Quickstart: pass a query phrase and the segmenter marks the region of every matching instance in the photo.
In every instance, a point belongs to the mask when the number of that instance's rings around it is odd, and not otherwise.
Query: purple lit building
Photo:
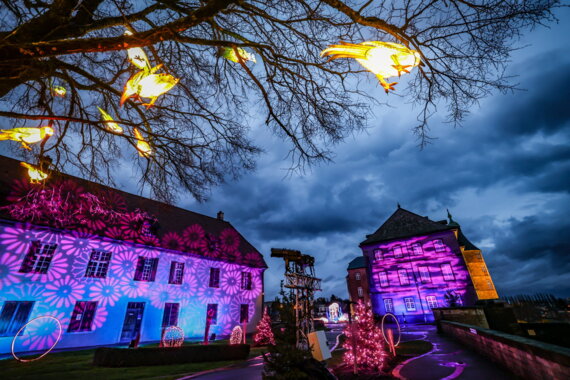
[[[464,236],[459,225],[449,216],[449,221],[434,221],[399,207],[373,234],[360,244],[364,256],[368,258],[368,271],[371,302],[375,313],[381,315],[389,312],[395,314],[401,322],[420,323],[433,321],[432,307],[473,306],[477,300],[499,298],[480,250]]]
[[[234,326],[247,324],[247,332],[253,332],[262,312],[263,298],[263,274],[267,267],[262,256],[220,213],[214,218],[68,176],[55,177],[40,185],[29,185],[25,171],[17,161],[0,156],[0,354],[10,352],[10,345],[21,326],[39,316],[53,316],[61,322],[63,335],[56,348],[69,348],[127,343],[139,334],[141,343],[159,341],[165,328],[171,326],[181,327],[187,339],[203,339],[207,311],[214,315],[210,333],[216,333],[218,337],[228,336]],[[55,320],[45,318],[31,322],[17,338],[15,348],[17,352],[47,350],[56,339],[58,330]]]

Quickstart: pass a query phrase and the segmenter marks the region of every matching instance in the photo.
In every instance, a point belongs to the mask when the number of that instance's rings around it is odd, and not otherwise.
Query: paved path
[[[491,380],[516,379],[513,375],[477,353],[461,345],[452,339],[437,333],[434,326],[411,326],[404,329],[402,337],[402,341],[421,339],[430,341],[434,346],[433,350],[426,354],[407,360],[396,367],[393,373],[398,379],[419,380],[450,380],[454,379],[473,380]]]

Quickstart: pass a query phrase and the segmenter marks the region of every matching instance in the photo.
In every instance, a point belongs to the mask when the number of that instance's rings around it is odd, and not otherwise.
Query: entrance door
[[[123,327],[120,339],[121,342],[129,342],[136,337],[136,335],[140,332],[141,326],[145,303],[143,302],[129,302],[126,313]]]

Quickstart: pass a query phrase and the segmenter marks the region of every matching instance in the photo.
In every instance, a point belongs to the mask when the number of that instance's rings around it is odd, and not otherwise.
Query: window
[[[134,280],[137,281],[144,281],[151,282],[155,280],[158,263],[158,258],[150,258],[139,256],[136,270]]]
[[[384,302],[385,309],[386,313],[394,313],[393,302],[391,298],[387,298],[383,300]]]
[[[434,240],[434,245],[436,253],[437,252],[444,252],[445,250],[445,246],[442,241],[441,239],[436,239],[438,240]]]
[[[397,258],[402,257],[403,255],[402,247],[399,245],[395,245],[393,249],[394,257]]]
[[[249,321],[249,305],[247,304],[241,304],[240,309],[240,323],[248,323]]]
[[[404,300],[405,306],[407,311],[416,311],[415,303],[413,298],[411,297],[405,297]]]
[[[455,279],[454,276],[451,265],[449,264],[441,264],[441,268],[443,277],[445,281],[452,281]]]
[[[183,283],[183,279],[185,263],[173,261],[171,263],[169,278],[169,284],[177,284],[179,285]]]
[[[357,289],[358,295],[358,297],[362,298],[363,296],[363,291],[362,287],[358,287]]]
[[[414,243],[411,245],[412,253],[415,255],[422,255],[423,253],[423,251],[421,245],[418,243]]]
[[[374,253],[375,260],[382,260],[382,253],[381,249],[376,249],[375,248]]]
[[[431,309],[433,308],[437,308],[438,306],[437,300],[435,296],[426,296],[426,300],[429,308]]]
[[[406,269],[400,269],[399,271],[398,269],[398,274],[401,286],[402,285],[409,285],[409,279],[408,274]]]
[[[5,301],[0,316],[0,336],[13,336],[17,333],[19,329],[27,323],[34,301]]]
[[[207,307],[207,318],[211,320],[210,324],[212,325],[216,325],[217,323],[217,318],[218,304],[208,304]]]
[[[242,272],[241,275],[241,289],[244,290],[251,290],[252,288],[252,276],[250,272]]]
[[[56,248],[58,244],[42,244],[38,241],[33,241],[19,271],[19,272],[24,273],[35,273],[46,274],[48,270]]]
[[[419,274],[420,274],[420,278],[422,282],[430,282],[431,280],[430,274],[429,270],[427,266],[418,266]]]
[[[384,287],[389,286],[389,282],[388,277],[386,272],[382,271],[380,272],[378,272],[378,280],[381,287]]]
[[[162,322],[162,328],[166,328],[170,326],[177,326],[178,324],[179,308],[179,303],[165,303],[165,307]]]
[[[97,306],[97,302],[85,301],[78,301],[75,305],[69,325],[68,332],[76,332],[91,331],[91,328]]]
[[[219,288],[220,276],[220,269],[218,268],[210,268],[209,287],[218,288]]]
[[[356,272],[355,276],[355,280],[359,281],[361,280],[361,276],[360,272]]]
[[[111,257],[111,253],[103,251],[92,250],[89,262],[87,266],[85,277],[98,278],[104,278],[106,277]]]

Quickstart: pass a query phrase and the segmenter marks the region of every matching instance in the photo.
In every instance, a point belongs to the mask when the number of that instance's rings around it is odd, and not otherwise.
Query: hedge
[[[188,346],[174,347],[158,347],[130,349],[122,348],[113,348],[103,347],[96,350],[94,355],[93,364],[97,366],[110,367],[121,367],[144,366],[177,364],[203,362],[234,360],[244,360],[248,357],[250,350],[250,345],[245,344],[231,345],[225,344],[203,345],[197,344]]]

